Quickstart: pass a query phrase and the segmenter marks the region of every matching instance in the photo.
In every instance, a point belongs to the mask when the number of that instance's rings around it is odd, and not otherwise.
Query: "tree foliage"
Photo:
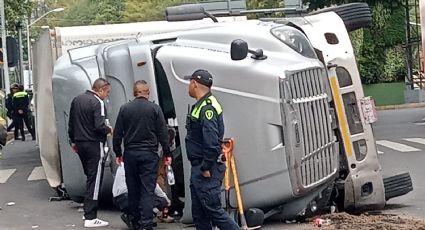
[[[401,46],[405,40],[405,12],[400,0],[368,0],[363,2],[367,2],[371,8],[373,20],[371,28],[359,30],[351,33],[350,35],[357,59],[362,82],[368,84],[375,83],[401,81],[404,77],[406,68],[404,52]],[[358,0],[310,0],[310,9],[323,8],[335,4],[339,4],[355,2],[359,2]]]
[[[52,9],[56,8],[61,7],[65,8],[65,11],[59,14],[51,15],[49,21],[51,25],[56,26],[69,26],[86,25],[103,24],[116,23],[120,22],[121,18],[122,10],[122,5],[121,1],[111,0],[76,0],[72,1],[64,0],[49,0],[50,2],[49,7]]]
[[[199,0],[146,0],[142,1],[138,0],[76,0],[72,1],[66,0],[45,0],[47,5],[52,9],[60,7],[64,7],[66,11],[59,14],[49,15],[49,25],[56,26],[68,26],[83,25],[128,22],[135,22],[159,20],[165,20],[165,7],[188,3],[192,3],[199,2]],[[278,7],[283,7],[283,1],[271,0],[247,0],[247,9],[275,8]]]
[[[247,3],[247,8],[250,9],[266,9],[275,8],[279,8],[284,6],[284,1],[268,0],[248,0]]]
[[[6,21],[7,29],[10,31],[14,31],[16,26],[20,24],[23,21],[30,15],[32,8],[32,2],[27,0],[5,0],[5,7]]]
[[[166,7],[173,6],[185,3],[190,3],[197,2],[194,0],[163,0],[159,1],[155,0],[147,0],[143,1],[135,0],[124,0],[124,8],[125,10],[123,14],[123,22],[151,21],[154,20],[165,20],[165,11]]]

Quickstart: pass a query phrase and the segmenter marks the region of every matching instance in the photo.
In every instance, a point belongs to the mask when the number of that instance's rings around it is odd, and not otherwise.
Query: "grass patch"
[[[383,83],[377,84],[363,85],[364,92],[365,96],[371,96],[374,98],[376,106],[389,105],[404,104],[405,102],[404,94],[405,86],[405,82],[397,82],[395,83]]]

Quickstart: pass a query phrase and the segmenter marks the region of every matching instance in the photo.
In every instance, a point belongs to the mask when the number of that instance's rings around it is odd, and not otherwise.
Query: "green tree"
[[[49,25],[58,26],[68,26],[85,25],[102,24],[128,22],[134,22],[158,20],[165,20],[165,7],[177,5],[184,3],[192,3],[197,1],[195,0],[163,0],[159,1],[155,0],[146,0],[142,1],[138,0],[76,0],[72,1],[66,0],[47,0],[50,8],[64,7],[67,10],[59,15],[57,14],[50,16]]]
[[[194,0],[163,0],[159,1],[155,0],[147,0],[143,1],[135,0],[125,0],[124,3],[123,22],[129,22],[148,21],[161,20],[165,20],[165,9],[169,6],[173,6],[185,3],[190,3],[197,2]]]
[[[362,82],[366,84],[398,81],[402,79],[406,68],[405,63],[404,53],[401,47],[405,39],[405,13],[400,0],[369,0],[361,2],[367,2],[371,8],[373,20],[371,28],[366,29],[362,29],[351,33],[350,35],[356,55]],[[355,2],[360,2],[357,0],[310,0],[310,9],[322,8],[335,4],[339,4]]]
[[[64,26],[76,25],[107,24],[120,22],[120,17],[118,9],[118,6],[114,0],[77,0],[75,4],[70,7],[67,13],[63,18]]]
[[[7,30],[11,31],[15,31],[15,27],[21,22],[25,20],[31,12],[32,8],[32,1],[24,0],[5,0],[5,6],[6,22]]]
[[[247,8],[250,9],[263,9],[278,8],[283,7],[284,3],[284,1],[270,0],[247,0]]]
[[[50,25],[55,26],[70,26],[85,25],[104,24],[117,23],[121,21],[121,16],[122,10],[121,1],[113,0],[76,0],[72,1],[64,0],[48,0],[48,4],[50,9],[61,7],[65,8],[65,11],[60,13],[61,14],[50,15],[48,20]]]

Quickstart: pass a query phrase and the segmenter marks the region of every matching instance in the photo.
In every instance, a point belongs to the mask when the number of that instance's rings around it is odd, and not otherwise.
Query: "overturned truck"
[[[209,23],[180,31],[72,49],[58,59],[55,65],[52,79],[54,109],[55,133],[49,135],[40,133],[40,142],[47,137],[52,142],[57,142],[60,167],[56,170],[73,200],[81,200],[84,192],[84,176],[77,155],[72,152],[67,134],[68,114],[72,98],[90,88],[93,81],[100,77],[106,78],[112,85],[110,97],[106,102],[110,121],[114,124],[121,105],[132,99],[132,85],[137,80],[146,80],[151,87],[151,100],[160,105],[168,124],[176,130],[174,158],[182,160],[182,167],[176,179],[183,192],[173,195],[184,196],[185,204],[183,222],[191,222],[189,182],[190,166],[185,153],[184,138],[186,134],[185,121],[188,105],[194,102],[187,94],[188,81],[182,78],[201,68],[210,71],[214,77],[213,92],[221,102],[224,110],[225,136],[236,139],[235,154],[243,203],[245,208],[260,208],[269,217],[284,219],[302,217],[324,208],[334,205],[340,209],[356,210],[382,208],[388,199],[409,192],[412,188],[410,178],[407,174],[409,183],[400,185],[396,177],[387,179],[390,183],[384,185],[371,124],[375,119],[370,101],[364,96],[354,55],[348,32],[367,26],[372,20],[367,4],[355,3],[320,10],[304,17],[245,20],[237,22]],[[206,15],[215,18],[197,5],[187,5],[168,9],[167,16],[170,20],[200,19]],[[110,194],[111,179],[115,169],[113,148],[107,148],[108,155],[104,190]],[[230,195],[230,203],[236,207],[235,195]],[[42,111],[38,111],[38,119],[43,120]],[[42,164],[48,167],[50,163],[46,159]],[[38,92],[39,99],[43,92]]]

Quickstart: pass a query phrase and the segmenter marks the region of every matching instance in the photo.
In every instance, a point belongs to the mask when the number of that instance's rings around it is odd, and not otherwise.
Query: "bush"
[[[405,55],[401,45],[404,41],[405,37],[405,33],[404,12],[403,8],[377,2],[372,6],[373,24],[370,29],[364,29],[352,32],[350,36],[352,40],[352,45],[358,61],[360,75],[363,83],[368,84],[387,82],[396,82],[404,79],[406,66],[405,61]]]
[[[404,78],[406,71],[406,67],[405,56],[403,48],[400,46],[393,46],[395,47],[390,47],[386,49],[385,54],[385,59],[384,72],[381,79],[380,78],[380,82],[391,82],[402,81]]]

